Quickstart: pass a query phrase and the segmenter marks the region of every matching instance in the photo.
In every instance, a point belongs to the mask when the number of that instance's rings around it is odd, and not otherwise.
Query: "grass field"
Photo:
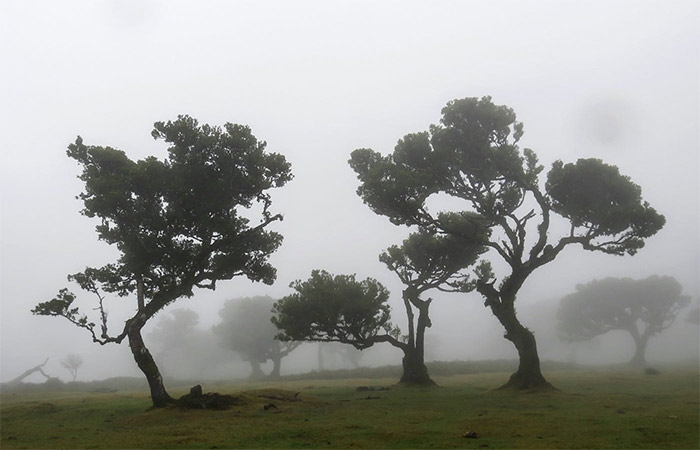
[[[697,449],[699,445],[698,369],[662,369],[661,375],[649,376],[639,371],[565,370],[548,373],[548,379],[561,391],[542,394],[505,392],[492,390],[507,379],[507,373],[483,373],[434,377],[441,387],[430,389],[394,387],[395,378],[311,380],[205,385],[203,390],[238,395],[242,404],[226,411],[184,410],[176,407],[149,411],[150,401],[146,392],[138,391],[106,394],[65,392],[3,393],[0,400],[0,445],[3,449],[20,448],[419,448],[672,448]],[[386,390],[357,390],[359,386],[390,387]],[[172,389],[171,394],[179,396],[187,392],[186,388]],[[462,437],[471,430],[477,434],[476,438]],[[298,401],[288,401],[298,392]],[[276,407],[263,408],[272,402]]]

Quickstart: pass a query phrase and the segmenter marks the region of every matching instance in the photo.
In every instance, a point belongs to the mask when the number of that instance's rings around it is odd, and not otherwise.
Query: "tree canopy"
[[[349,163],[361,181],[357,193],[372,210],[398,225],[414,226],[429,233],[441,233],[468,238],[452,219],[460,217],[459,225],[468,222],[492,230],[484,244],[491,252],[476,267],[476,289],[507,331],[505,337],[514,343],[520,356],[520,366],[507,385],[522,388],[548,386],[541,374],[534,336],[517,320],[514,304],[517,293],[529,275],[538,268],[554,260],[565,247],[577,244],[588,250],[620,255],[637,253],[645,241],[664,225],[665,219],[641,199],[641,189],[615,167],[596,159],[580,159],[575,163],[554,162],[543,188],[539,178],[543,170],[534,151],[517,147],[525,129],[511,108],[494,104],[490,97],[453,100],[443,108],[440,124],[430,126],[429,131],[410,134],[399,140],[393,152],[385,156],[371,149],[353,150]],[[428,201],[437,194],[449,196],[462,202],[466,208],[447,212],[432,212]],[[550,228],[553,213],[569,221],[568,232],[560,236],[552,235]],[[496,254],[507,263],[508,271],[498,280],[489,262]]]
[[[576,291],[562,299],[557,313],[559,337],[568,341],[585,341],[613,330],[623,330],[629,332],[635,342],[636,350],[631,363],[637,365],[645,364],[645,351],[649,338],[662,332],[673,324],[680,310],[690,305],[690,298],[682,294],[682,286],[672,277],[655,275],[644,279],[636,280],[628,278],[608,278],[601,280],[596,280],[577,286]]]
[[[272,322],[274,299],[267,296],[256,296],[230,300],[225,303],[223,308],[219,312],[222,321],[213,327],[213,331],[219,336],[220,342],[224,347],[240,354],[244,361],[249,361],[253,370],[251,377],[255,379],[264,375],[259,365],[269,360],[273,361],[272,377],[280,376],[280,369],[281,359],[300,345],[299,341],[280,341],[274,338],[278,331]]]
[[[97,268],[90,267],[68,277],[82,289],[96,296],[99,328],[73,304],[77,296],[64,287],[53,300],[40,303],[32,310],[36,314],[63,317],[90,332],[94,341],[101,344],[118,343],[128,336],[136,361],[149,380],[154,404],[162,405],[170,401],[154,362],[142,342],[140,331],[145,323],[165,306],[179,298],[192,296],[195,288],[215,289],[217,282],[239,276],[270,284],[275,278],[275,271],[267,259],[281,244],[282,236],[267,227],[283,217],[271,212],[270,189],[283,186],[292,178],[289,164],[281,154],[265,152],[266,142],[258,141],[247,126],[228,123],[223,127],[201,125],[190,116],[179,116],[176,121],[156,122],[151,136],[169,143],[167,159],[160,160],[152,156],[135,162],[122,151],[109,147],[87,146],[79,136],[66,153],[81,165],[85,191],[78,196],[83,202],[82,215],[99,220],[96,230],[99,239],[116,246],[120,254],[116,261]],[[115,336],[108,333],[105,292],[121,297],[136,296],[136,311]]]
[[[296,292],[284,297],[274,304],[274,314],[272,321],[280,331],[278,338],[282,340],[340,342],[352,345],[359,349],[365,349],[377,342],[392,340],[397,341],[396,337],[398,333],[390,321],[389,291],[379,282],[371,278],[357,282],[355,275],[333,275],[323,270],[314,270],[307,281],[296,280],[290,285]]]

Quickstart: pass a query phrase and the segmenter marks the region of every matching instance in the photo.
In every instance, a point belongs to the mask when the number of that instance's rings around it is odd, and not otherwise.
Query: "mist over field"
[[[444,104],[457,98],[491,96],[495,104],[511,106],[525,126],[519,147],[534,149],[547,172],[555,161],[574,162],[580,158],[601,158],[642,187],[642,197],[666,218],[666,224],[635,256],[613,256],[572,246],[527,279],[515,303],[520,321],[535,333],[541,359],[594,365],[627,364],[635,350],[631,336],[618,329],[581,343],[565,343],[556,334],[558,302],[582,284],[609,277],[641,279],[654,275],[675,277],[690,300],[670,328],[651,338],[645,355],[649,364],[698,364],[700,327],[686,318],[700,300],[700,8],[695,1],[381,1],[61,1],[4,0],[0,5],[0,104],[0,133],[3,137],[0,170],[0,381],[8,381],[49,358],[43,371],[66,382],[72,378],[60,362],[73,353],[84,358],[76,379],[84,381],[119,376],[142,376],[125,342],[102,346],[91,342],[89,334],[62,319],[32,315],[30,310],[68,285],[78,296],[77,304],[94,318],[94,299],[65,280],[67,275],[114,261],[117,251],[96,237],[97,220],[82,216],[80,167],[66,156],[66,148],[79,134],[87,144],[118,148],[134,160],[166,156],[166,144],[151,138],[152,124],[186,114],[211,125],[242,123],[273,152],[286,156],[295,179],[272,193],[272,211],[285,217],[271,228],[285,236],[282,246],[268,260],[277,270],[275,284],[252,283],[240,277],[174,302],[149,321],[142,333],[165,377],[206,380],[241,379],[250,376],[251,364],[225,346],[213,331],[226,300],[258,296],[283,297],[292,293],[290,282],[307,279],[313,269],[377,279],[391,291],[392,322],[406,332],[400,281],[377,258],[388,246],[400,244],[413,229],[395,225],[370,210],[355,192],[360,183],[347,162],[353,149],[370,148],[387,156],[405,134],[424,131],[439,122]],[[458,294],[430,291],[432,325],[425,336],[427,361],[517,359],[517,352],[479,293]],[[198,319],[181,342],[158,340],[156,330],[176,309],[196,311]],[[320,370],[318,343],[304,343],[282,360],[282,375]],[[384,343],[363,351],[358,363],[364,366],[401,365],[402,352]],[[119,330],[135,309],[134,298],[107,297],[110,330]],[[350,368],[355,365],[340,353],[327,349],[322,369]],[[455,207],[454,200],[431,198],[434,209]],[[569,232],[563,221],[552,225],[554,235]],[[493,258],[496,276],[503,276],[504,267]],[[36,373],[24,381],[43,382],[45,378]]]

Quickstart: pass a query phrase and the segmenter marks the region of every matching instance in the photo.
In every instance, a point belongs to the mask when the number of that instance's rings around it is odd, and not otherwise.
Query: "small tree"
[[[214,332],[219,336],[221,344],[232,351],[239,353],[244,360],[250,362],[252,370],[251,378],[260,378],[264,376],[261,365],[269,360],[274,364],[269,377],[274,378],[280,377],[281,360],[301,344],[297,341],[288,341],[282,342],[274,338],[278,331],[271,321],[273,316],[272,309],[275,301],[270,297],[266,296],[255,296],[257,297],[229,300],[219,312],[222,321],[213,327]]]
[[[407,316],[408,332],[404,339],[400,339],[400,330],[390,323],[390,308],[386,303],[390,293],[377,281],[369,278],[362,282],[357,282],[353,276],[333,276],[323,271],[314,271],[307,282],[295,281],[291,286],[298,292],[281,300],[274,306],[279,315],[272,321],[282,330],[280,339],[289,339],[346,343],[361,349],[368,348],[378,342],[387,342],[404,352],[401,383],[424,385],[435,385],[429,376],[424,359],[424,339],[426,329],[430,327],[429,308],[432,299],[421,298],[427,290],[436,289],[464,292],[473,289],[474,284],[459,270],[472,264],[483,250],[480,244],[483,240],[485,230],[472,221],[462,221],[461,226],[456,223],[460,218],[452,217],[454,227],[460,226],[464,236],[469,236],[469,242],[464,244],[462,237],[432,235],[417,233],[411,234],[401,247],[393,246],[381,255],[380,259],[406,286],[402,295]]]
[[[388,290],[379,282],[371,278],[358,282],[353,275],[334,275],[322,270],[314,270],[307,281],[296,280],[290,285],[296,292],[283,298],[274,304],[272,321],[280,331],[277,336],[280,340],[312,341],[317,342],[338,342],[350,344],[361,350],[368,348],[379,342],[388,342],[398,347],[404,345],[397,339],[401,332],[390,323],[390,307],[387,303],[389,296]]]
[[[404,352],[402,382],[423,385],[435,383],[430,379],[425,363],[425,330],[433,325],[428,314],[432,298],[422,298],[424,293],[431,289],[456,292],[467,292],[475,287],[461,270],[472,265],[484,250],[481,244],[485,239],[486,230],[478,226],[479,221],[462,221],[463,236],[470,236],[469,240],[465,242],[463,238],[450,235],[430,235],[422,233],[413,233],[403,243],[401,247],[393,246],[380,255],[380,260],[393,272],[397,275],[405,287],[402,296],[407,315],[408,333],[401,348]],[[455,227],[459,218],[453,216],[452,220]]]
[[[270,212],[271,201],[269,189],[285,185],[291,178],[290,166],[282,155],[265,152],[266,143],[258,141],[246,126],[227,123],[223,128],[201,125],[189,116],[179,116],[175,122],[156,122],[152,136],[169,143],[168,157],[161,161],[154,157],[134,162],[121,151],[108,147],[86,146],[79,136],[66,153],[83,167],[79,178],[85,183],[85,190],[80,196],[84,204],[83,215],[100,219],[96,229],[99,239],[116,246],[120,255],[117,261],[99,268],[89,268],[68,277],[82,289],[94,295],[99,316],[96,324],[74,306],[75,295],[64,287],[53,300],[40,303],[32,310],[33,314],[63,317],[91,334],[93,341],[101,344],[120,343],[127,338],[136,363],[147,378],[154,407],[164,406],[172,401],[164,386],[161,374],[141,335],[144,325],[167,305],[182,297],[192,297],[195,288],[215,289],[217,282],[239,276],[271,284],[275,278],[275,270],[266,259],[281,245],[282,235],[267,230],[267,226],[283,218]],[[123,297],[135,295],[134,314],[125,321],[117,335],[109,335],[105,292]],[[257,224],[251,224],[251,216],[260,218]]]
[[[454,100],[442,109],[441,125],[431,125],[429,132],[409,134],[399,141],[392,154],[384,156],[370,149],[355,149],[349,162],[360,180],[358,194],[374,212],[385,216],[396,225],[415,226],[431,234],[442,233],[459,237],[463,231],[453,226],[449,215],[432,212],[427,202],[435,195],[446,195],[459,200],[465,209],[457,209],[454,213],[483,224],[493,231],[485,245],[490,249],[487,258],[478,265],[476,289],[505,329],[505,337],[515,345],[520,361],[518,369],[504,387],[525,388],[550,387],[542,375],[534,334],[517,319],[515,303],[519,290],[533,271],[553,261],[567,246],[580,245],[587,250],[619,255],[634,254],[643,247],[645,239],[653,235],[664,225],[665,219],[641,199],[641,189],[615,167],[596,159],[580,159],[574,164],[554,163],[548,174],[544,189],[539,179],[542,169],[533,150],[526,149],[521,152],[517,144],[523,134],[523,126],[509,107],[493,105],[490,97]],[[554,213],[566,221],[568,232],[558,236],[550,230]],[[496,257],[505,261],[507,268],[498,281],[489,260]]]
[[[563,298],[557,314],[559,336],[566,341],[584,341],[613,330],[624,330],[630,333],[634,341],[636,350],[629,364],[637,366],[646,365],[645,354],[648,341],[651,337],[662,332],[673,324],[680,310],[689,305],[690,301],[689,297],[682,295],[682,287],[673,277],[652,276],[641,280],[610,278],[595,280],[583,285],[578,285],[575,292]]]
[[[76,354],[69,354],[65,359],[60,362],[61,365],[69,371],[72,377],[72,381],[76,381],[77,376],[79,368],[83,365],[83,360],[81,356]]]

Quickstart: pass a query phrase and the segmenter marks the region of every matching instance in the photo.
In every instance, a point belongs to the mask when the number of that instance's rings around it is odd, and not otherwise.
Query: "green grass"
[[[358,386],[392,386],[396,378],[366,378],[282,381],[255,383],[204,385],[204,389],[243,396],[244,404],[227,411],[186,410],[171,408],[149,411],[150,402],[147,393],[140,391],[109,394],[72,393],[68,392],[2,393],[0,407],[0,446],[4,448],[422,448],[699,448],[698,369],[662,369],[662,375],[651,376],[629,371],[562,370],[548,373],[548,379],[562,391],[546,393],[518,393],[492,390],[507,380],[507,373],[482,373],[434,377],[441,387],[432,389],[393,387],[389,390],[357,391]],[[259,395],[291,396],[298,391],[300,402],[270,400]],[[469,430],[479,434],[476,440],[460,437]],[[184,387],[170,393],[178,396],[187,392]],[[262,407],[271,401],[278,407],[267,410]]]

